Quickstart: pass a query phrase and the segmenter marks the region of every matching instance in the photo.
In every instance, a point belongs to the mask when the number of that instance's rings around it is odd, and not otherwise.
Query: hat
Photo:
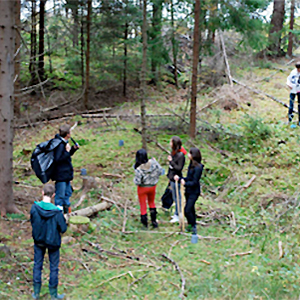
[[[296,69],[297,68],[300,68],[300,61],[297,61],[295,64]]]

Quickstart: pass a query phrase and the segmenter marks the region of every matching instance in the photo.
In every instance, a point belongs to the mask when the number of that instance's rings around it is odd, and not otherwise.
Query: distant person
[[[54,197],[55,189],[52,184],[46,184],[43,189],[42,194],[43,196],[42,201],[33,203],[30,213],[30,217],[32,228],[32,234],[34,241],[34,256],[33,279],[33,284],[34,292],[32,295],[34,299],[39,299],[42,282],[42,273],[44,257],[47,249],[48,249],[48,253],[50,265],[49,291],[52,299],[63,299],[65,295],[59,295],[57,294],[60,253],[61,239],[61,234],[67,231],[67,226],[62,209],[51,203]]]
[[[182,170],[184,166],[185,162],[185,158],[184,151],[186,154],[186,149],[182,148],[182,144],[181,139],[177,136],[173,136],[170,141],[171,151],[171,155],[168,156],[169,166],[167,176],[170,181],[170,184],[172,192],[173,200],[175,203],[175,212],[170,222],[173,223],[179,222],[179,217],[178,215],[180,210],[181,204],[180,182],[175,182],[174,176],[176,175],[180,177],[182,177]],[[178,198],[179,208],[177,204],[177,199],[175,183],[176,184],[178,185],[178,192],[179,200]]]
[[[287,86],[289,87],[290,91],[290,99],[288,115],[288,121],[292,123],[293,116],[294,102],[297,94],[298,106],[298,116],[299,114],[298,123],[299,127],[300,125],[300,76],[300,61],[298,61],[295,65],[296,68],[292,70],[290,74],[287,78]]]
[[[196,219],[195,204],[200,195],[200,180],[202,173],[203,169],[203,165],[201,163],[201,151],[197,148],[191,148],[189,154],[188,152],[188,157],[190,161],[189,167],[188,168],[187,177],[181,178],[177,175],[176,174],[174,178],[176,182],[181,180],[181,184],[185,186],[185,196],[186,202],[184,212],[188,222],[188,226],[187,230],[195,234],[197,233],[196,224]]]
[[[147,202],[150,209],[151,225],[152,223],[153,228],[157,228],[158,226],[156,218],[157,212],[155,203],[156,185],[158,181],[164,170],[156,160],[155,158],[148,159],[147,150],[141,149],[136,152],[136,161],[134,166],[135,172],[134,182],[137,186],[137,191],[140,205],[141,217],[141,223],[146,227],[148,227],[147,206]]]
[[[55,183],[55,205],[61,206],[65,214],[71,211],[70,206],[70,198],[72,194],[72,189],[71,182],[73,179],[73,169],[71,156],[76,152],[79,148],[78,144],[74,145],[71,147],[68,141],[71,137],[71,127],[67,124],[60,126],[59,133],[54,137],[62,139],[61,144],[55,148],[54,153],[54,169],[51,178]]]

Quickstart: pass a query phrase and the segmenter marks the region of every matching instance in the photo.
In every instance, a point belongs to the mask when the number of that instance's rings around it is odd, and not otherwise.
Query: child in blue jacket
[[[186,203],[184,211],[186,217],[188,222],[188,230],[195,234],[197,233],[196,225],[196,221],[195,204],[197,200],[200,195],[200,180],[204,166],[201,163],[201,151],[197,148],[191,148],[188,156],[190,163],[188,168],[187,177],[181,178],[179,176],[175,175],[174,179],[177,181],[181,179],[181,184],[185,186],[185,193]]]
[[[50,265],[49,291],[52,299],[63,299],[65,295],[58,295],[57,292],[58,280],[60,248],[61,244],[61,234],[67,231],[67,225],[63,215],[63,210],[51,203],[55,195],[55,190],[54,186],[50,184],[46,184],[43,189],[43,199],[39,202],[34,202],[30,212],[30,217],[32,228],[32,234],[34,241],[34,257],[33,280],[34,293],[31,295],[35,299],[39,299],[40,292],[42,283],[41,278],[43,266],[43,262],[46,250],[48,249],[48,253]]]

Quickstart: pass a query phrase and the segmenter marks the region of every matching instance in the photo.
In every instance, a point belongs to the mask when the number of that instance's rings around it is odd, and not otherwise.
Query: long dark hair
[[[176,136],[174,136],[171,138],[172,142],[172,155],[174,155],[178,152],[180,151],[182,144],[180,137]]]
[[[141,149],[136,152],[136,161],[134,167],[134,169],[138,168],[141,164],[144,164],[148,162],[148,157],[147,153],[145,149]]]
[[[193,147],[190,149],[190,153],[192,157],[192,160],[190,162],[190,167],[194,167],[202,165],[201,164],[201,162],[202,158],[201,153],[199,149],[195,147]]]

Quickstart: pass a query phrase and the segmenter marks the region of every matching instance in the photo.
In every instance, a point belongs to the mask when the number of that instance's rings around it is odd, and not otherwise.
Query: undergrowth
[[[74,138],[81,143],[81,149],[72,157],[75,171],[73,204],[77,202],[81,194],[80,168],[86,168],[89,176],[101,177],[101,188],[90,191],[80,208],[97,203],[102,195],[116,202],[110,210],[100,212],[91,219],[92,226],[86,234],[69,230],[65,235],[73,238],[61,248],[60,284],[59,289],[67,294],[67,299],[177,299],[181,293],[182,279],[178,271],[165,255],[177,263],[185,279],[184,299],[299,299],[298,279],[300,275],[299,258],[299,194],[300,128],[292,129],[284,124],[286,112],[283,108],[253,97],[251,108],[246,106],[237,111],[225,112],[215,107],[207,111],[204,119],[210,122],[198,121],[199,134],[193,142],[184,131],[185,125],[179,119],[175,122],[163,121],[150,123],[162,127],[152,131],[152,138],[168,149],[169,138],[173,135],[180,135],[186,149],[194,145],[200,148],[203,157],[204,171],[201,181],[203,193],[196,204],[199,240],[197,244],[192,244],[190,234],[180,234],[177,226],[169,223],[171,212],[164,212],[160,207],[160,198],[167,184],[165,175],[161,178],[157,187],[156,203],[159,208],[159,230],[144,230],[140,223],[140,215],[136,189],[133,183],[133,167],[136,150],[140,147],[140,134],[134,130],[136,124],[123,122],[109,128],[100,123],[87,123],[84,119],[74,132]],[[12,258],[1,259],[0,296],[12,299],[27,299],[31,291],[33,258],[32,241],[30,237],[30,224],[22,217],[11,216],[7,222],[17,228],[9,234],[0,233],[0,241],[9,246],[13,253]],[[53,136],[57,129],[48,125],[35,134],[30,130],[16,134],[14,161],[20,163],[15,165],[15,180],[27,185],[40,187],[40,183],[32,174],[26,175],[21,165],[29,165],[29,158],[22,149],[33,149],[36,144]],[[174,95],[167,101],[160,98],[156,113],[165,113],[166,106],[180,112],[181,100],[175,100]],[[149,157],[154,156],[167,171],[167,155],[152,142],[149,146]],[[49,267],[47,258],[44,269],[42,294],[46,296]],[[103,178],[103,173],[124,175],[122,180]],[[272,83],[263,87],[272,94]],[[119,146],[119,140],[124,140],[124,146]],[[269,71],[260,70],[264,77]],[[123,131],[117,130],[121,124]]]

